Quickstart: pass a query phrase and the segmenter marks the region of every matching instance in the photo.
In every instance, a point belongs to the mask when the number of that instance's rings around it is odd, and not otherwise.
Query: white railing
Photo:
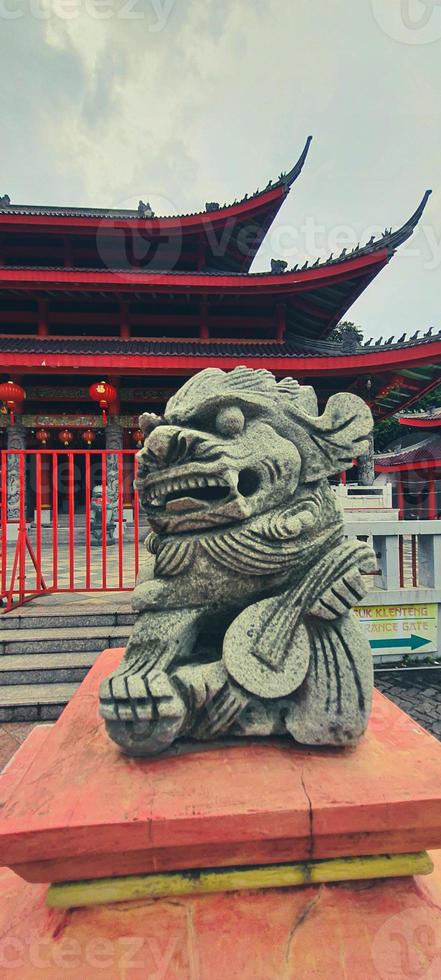
[[[378,567],[374,573],[366,575],[367,593],[361,605],[371,607],[372,615],[382,618],[414,617],[416,633],[420,633],[421,622],[428,613],[435,629],[429,642],[421,644],[416,653],[416,660],[430,656],[439,659],[441,652],[441,521],[431,520],[371,520],[368,525],[365,520],[354,521],[346,513],[345,526],[347,536],[367,540],[371,545],[377,557]],[[375,662],[388,662],[401,659],[405,650],[395,654],[386,652],[387,642],[383,651],[376,642]],[[410,653],[415,657],[412,647]],[[377,607],[374,613],[372,607]],[[372,632],[370,638],[375,638]]]
[[[370,520],[368,527],[365,522],[350,520],[346,514],[345,527],[348,537],[356,537],[366,539],[371,543],[378,560],[378,568],[374,587],[379,590],[416,589],[422,588],[436,590],[441,602],[441,522],[420,520],[380,521]]]

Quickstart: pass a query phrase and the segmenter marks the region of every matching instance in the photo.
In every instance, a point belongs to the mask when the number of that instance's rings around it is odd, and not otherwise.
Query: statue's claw
[[[187,707],[177,687],[165,672],[157,671],[145,676],[140,673],[129,675],[118,675],[103,682],[100,689],[100,712],[114,738],[127,752],[138,755],[154,754],[167,748],[183,730],[187,719]]]
[[[139,673],[130,675],[118,675],[108,678],[102,682],[100,689],[100,713],[106,720],[132,722],[140,721],[144,722],[153,720],[153,709],[143,676]]]
[[[317,601],[309,608],[309,613],[322,619],[333,619],[345,614],[365,596],[367,589],[358,568],[352,570],[347,572],[333,584],[330,588],[326,589]]]

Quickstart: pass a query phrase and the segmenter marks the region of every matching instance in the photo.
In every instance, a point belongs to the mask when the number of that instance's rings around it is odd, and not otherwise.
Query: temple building
[[[401,518],[437,519],[441,514],[441,407],[429,410],[415,411],[397,416],[401,425],[422,431],[410,433],[403,429],[403,436],[394,440],[386,450],[375,456],[375,470],[377,474],[386,474],[385,478],[395,486],[397,507]]]
[[[188,376],[209,365],[228,370],[239,364],[267,368],[280,377],[289,375],[314,385],[322,404],[336,389],[356,392],[368,401],[377,420],[410,408],[421,396],[441,384],[441,335],[428,334],[359,345],[329,340],[334,327],[417,227],[430,191],[402,227],[349,251],[289,269],[286,263],[274,258],[268,271],[253,273],[250,268],[267,232],[303,169],[310,143],[309,137],[296,165],[260,190],[226,206],[210,201],[201,212],[173,217],[155,215],[148,203],[140,202],[137,210],[41,206],[15,203],[7,194],[0,198],[0,393],[5,409],[0,418],[1,448],[135,448],[139,441],[137,414],[148,409],[160,413],[168,397]],[[50,506],[50,487],[43,488]],[[127,480],[127,506],[132,488]]]

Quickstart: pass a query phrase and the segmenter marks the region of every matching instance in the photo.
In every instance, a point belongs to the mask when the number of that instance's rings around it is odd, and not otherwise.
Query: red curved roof
[[[441,428],[441,407],[437,407],[426,411],[423,410],[418,412],[404,415],[400,415],[399,420],[400,424],[412,427],[423,428]]]
[[[127,231],[138,231],[143,237],[152,241],[182,238],[195,246],[194,268],[197,268],[197,252],[202,245],[204,252],[204,269],[216,268],[237,271],[248,271],[267,231],[274,220],[291,187],[301,172],[313,137],[309,136],[300,157],[289,172],[281,174],[275,182],[270,180],[265,188],[228,205],[209,204],[204,211],[174,216],[140,217],[138,210],[122,209],[108,209],[19,205],[4,202],[0,207],[0,231],[5,233],[19,229],[21,233],[52,233],[87,234],[104,236]]]
[[[432,435],[413,445],[375,455],[375,471],[380,472],[394,472],[432,469],[433,470],[441,470],[441,436]]]
[[[123,375],[189,375],[207,367],[217,366],[227,371],[240,364],[256,368],[264,366],[279,376],[291,375],[329,389],[345,388],[369,399],[375,418],[385,418],[410,405],[423,395],[441,384],[441,337],[415,343],[370,349],[363,348],[353,353],[341,353],[336,345],[327,352],[307,353],[293,342],[196,340],[182,339],[165,340],[161,338],[123,340],[115,338],[81,339],[8,336],[0,339],[1,364],[5,371],[21,374],[59,374],[75,372],[86,374],[113,373]],[[371,390],[367,389],[367,378],[371,383]]]

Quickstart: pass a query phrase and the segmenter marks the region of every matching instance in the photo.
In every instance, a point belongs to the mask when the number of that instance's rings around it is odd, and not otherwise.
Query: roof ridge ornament
[[[389,239],[388,245],[392,252],[400,245],[404,243],[412,234],[420,220],[424,211],[432,191],[431,189],[427,189],[424,194],[417,208],[406,222],[394,232],[390,229],[385,229],[386,237],[390,238]]]
[[[271,274],[281,274],[285,272],[289,264],[284,260],[277,259],[271,258]]]
[[[144,203],[141,199],[138,204],[138,216],[141,218],[150,219],[154,217],[154,212],[151,207],[149,202]]]
[[[289,172],[280,174],[278,183],[284,184],[287,190],[289,189],[300,174],[302,170],[308,154],[311,142],[313,138],[311,134],[307,138],[304,148],[299,158]]]
[[[8,194],[6,194],[0,197],[0,208],[6,208],[10,206],[11,202],[10,198]]]

